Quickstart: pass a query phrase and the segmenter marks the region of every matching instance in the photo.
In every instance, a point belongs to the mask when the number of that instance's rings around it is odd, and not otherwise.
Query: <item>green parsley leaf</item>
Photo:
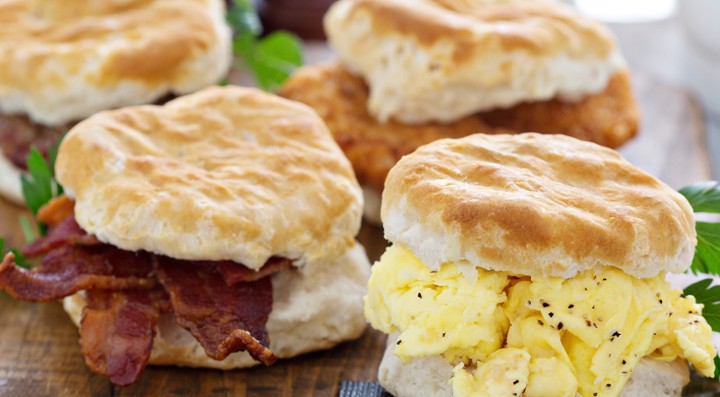
[[[18,250],[12,249],[8,251],[11,252],[15,255],[15,263],[19,266],[27,269],[31,269],[31,266],[25,257]],[[0,261],[2,261],[7,253],[5,251],[5,242],[3,238],[0,238]]]
[[[683,291],[685,295],[691,295],[695,297],[696,302],[704,305],[702,313],[708,323],[713,331],[720,332],[720,285],[710,286],[713,280],[709,278],[699,281],[686,287]]]
[[[21,185],[24,198],[27,205],[34,215],[37,215],[38,210],[54,198],[62,194],[63,190],[62,186],[55,181],[54,168],[58,149],[63,137],[61,136],[57,143],[48,149],[48,162],[34,146],[29,153],[27,160],[28,174],[21,174]],[[21,225],[26,237],[38,236],[34,233],[29,233],[34,229],[26,227],[21,219]],[[46,233],[47,229],[45,225],[38,223],[38,230],[42,236]],[[28,242],[33,241],[30,238]]]
[[[686,295],[692,295],[695,299],[697,303],[704,305],[702,314],[714,332],[720,332],[720,285],[710,286],[713,280],[708,278],[701,280],[686,287],[683,292]],[[715,379],[720,381],[720,356],[716,356],[714,360],[715,368]]]
[[[233,5],[228,11],[227,20],[235,32],[232,46],[233,52],[241,58],[242,65],[252,73],[259,87],[267,91],[273,91],[280,87],[295,69],[303,64],[302,42],[298,37],[290,33],[282,31],[275,32],[261,39],[258,38],[262,32],[262,27],[251,1],[247,0],[234,0]]]
[[[290,76],[295,69],[303,64],[302,46],[298,37],[287,32],[278,31],[267,36],[258,42],[250,56],[245,59],[246,64],[255,77],[258,84],[261,88],[267,91],[274,91],[281,86],[284,81]]]
[[[695,213],[720,213],[720,184],[716,181],[707,181],[705,182],[696,183],[682,188],[678,191],[689,201]]]
[[[720,223],[697,221],[696,223],[697,241],[698,239],[694,257],[690,269],[694,274],[700,273],[720,275]],[[720,213],[720,184],[715,181],[709,181],[692,184],[683,188],[678,191],[689,201],[695,213]]]
[[[46,203],[53,198],[53,176],[50,167],[38,150],[33,147],[27,159],[28,175],[21,175],[21,181],[23,194],[27,205],[35,216],[38,210]]]
[[[691,266],[691,271],[696,274],[700,273],[720,275],[720,223],[715,223],[696,221],[697,243],[693,260]]]
[[[250,0],[234,0],[231,7],[227,11],[226,20],[236,34],[250,33],[254,36],[259,36],[262,32],[262,26],[253,4]]]
[[[21,252],[15,249],[11,249],[13,250],[9,250],[15,255],[15,259],[14,261],[17,266],[27,269],[31,269],[33,267]]]
[[[715,223],[696,221],[697,243],[693,260],[691,266],[691,271],[695,274],[700,273],[720,275],[720,223]]]
[[[27,243],[31,243],[39,237],[38,232],[29,218],[25,216],[20,216],[19,221],[23,234]]]

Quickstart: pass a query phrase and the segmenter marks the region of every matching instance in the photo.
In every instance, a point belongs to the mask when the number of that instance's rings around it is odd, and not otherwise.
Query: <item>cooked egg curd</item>
[[[704,376],[713,376],[716,351],[711,335],[711,329],[701,314],[702,305],[696,304],[693,296],[683,297],[680,290],[672,290],[662,274],[652,278],[637,279],[614,267],[598,272],[585,271],[572,278],[533,278],[477,268],[477,277],[469,277],[461,271],[463,266],[448,262],[434,272],[407,249],[394,244],[373,267],[365,304],[365,315],[373,327],[385,333],[400,331],[394,352],[403,361],[441,354],[454,368],[452,382],[454,396],[577,396],[618,396],[640,358],[648,356],[667,362],[683,356]]]

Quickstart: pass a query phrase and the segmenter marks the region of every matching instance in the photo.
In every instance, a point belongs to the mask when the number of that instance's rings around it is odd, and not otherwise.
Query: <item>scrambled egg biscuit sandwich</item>
[[[716,352],[709,327],[693,297],[671,288],[665,278],[667,272],[682,272],[690,266],[696,241],[693,213],[687,201],[671,188],[630,164],[613,150],[565,136],[528,133],[517,135],[473,135],[461,139],[436,141],[403,158],[389,173],[383,196],[382,215],[386,237],[393,244],[373,267],[364,313],[374,328],[392,335],[378,373],[381,384],[398,397],[539,396],[677,396],[688,381],[688,362],[702,375],[713,376]]]

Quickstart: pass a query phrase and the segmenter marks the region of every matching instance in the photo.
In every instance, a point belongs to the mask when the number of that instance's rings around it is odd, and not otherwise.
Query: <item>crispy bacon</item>
[[[87,365],[94,372],[108,377],[114,385],[127,386],[136,382],[145,368],[151,352],[155,333],[155,327],[160,314],[168,305],[167,295],[161,287],[152,289],[136,289],[116,291],[91,290],[87,292],[87,305],[84,309],[80,327],[80,344]]]
[[[146,288],[154,287],[157,283],[153,273],[153,268],[150,254],[143,252],[135,252],[123,251],[108,245],[99,245],[90,247],[74,246],[66,246],[52,250],[43,259],[38,266],[31,270],[23,269],[14,264],[14,255],[8,253],[0,267],[0,287],[14,297],[29,301],[49,301],[59,299],[84,289],[113,289]]]
[[[64,194],[52,199],[38,210],[37,220],[51,227],[55,226],[69,217],[74,217],[74,200],[73,200]]]
[[[239,282],[228,288],[218,268],[207,263],[202,267],[193,262],[176,260],[168,257],[156,256],[156,272],[158,279],[170,296],[170,301],[177,320],[180,325],[189,330],[203,347],[210,358],[221,361],[233,352],[247,350],[252,357],[266,365],[271,365],[277,358],[268,347],[269,340],[265,326],[272,307],[272,285],[269,276],[253,282]]]
[[[210,262],[217,265],[217,268],[223,277],[227,286],[231,286],[239,282],[248,281],[255,281],[270,275],[291,266],[292,261],[286,258],[272,257],[257,271],[232,261]]]
[[[73,216],[67,217],[49,230],[47,235],[39,238],[27,245],[22,249],[22,253],[27,257],[36,257],[47,253],[56,248],[68,245],[97,245],[102,243],[93,235],[89,235],[78,225]]]
[[[101,242],[92,235],[87,234],[74,220],[74,201],[64,196],[49,203],[38,212],[42,221],[51,226],[48,234],[24,248],[23,253],[29,257],[46,255],[33,270],[17,267],[13,253],[8,254],[0,265],[0,287],[16,298],[32,301],[46,301],[58,299],[83,290],[87,293],[88,305],[84,310],[80,328],[82,349],[88,366],[95,372],[109,377],[113,384],[125,386],[137,381],[149,358],[159,313],[172,310],[179,324],[190,331],[212,359],[221,360],[236,351],[248,351],[253,358],[267,365],[274,363],[277,358],[270,349],[266,325],[272,306],[272,285],[270,275],[292,265],[291,259],[271,258],[258,272],[231,261],[183,261],[144,252],[124,251]]]

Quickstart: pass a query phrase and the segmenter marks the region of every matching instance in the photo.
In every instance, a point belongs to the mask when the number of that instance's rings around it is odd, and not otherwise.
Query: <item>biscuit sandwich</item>
[[[663,183],[630,164],[613,150],[566,136],[529,133],[513,135],[472,135],[461,139],[436,141],[403,158],[390,172],[383,192],[382,217],[386,237],[392,244],[373,267],[364,312],[373,327],[390,335],[378,375],[381,384],[397,397],[534,396],[678,396],[689,379],[688,361],[700,375],[714,376],[716,351],[710,328],[694,298],[670,287],[665,274],[687,270],[692,262],[696,240],[693,212],[685,198]]]
[[[379,199],[387,172],[404,155],[427,143],[444,138],[457,138],[474,133],[517,133],[527,131],[564,134],[616,148],[634,136],[638,127],[639,112],[632,90],[629,71],[609,28],[578,14],[574,9],[555,1],[541,0],[507,0],[479,1],[443,0],[342,0],[335,3],[325,17],[325,28],[330,43],[340,60],[334,63],[302,68],[278,91],[282,96],[308,104],[318,111],[353,164],[366,196],[366,216],[379,223]]]
[[[63,300],[64,308],[79,327],[81,348],[89,368],[123,387],[136,381],[147,364],[219,368],[243,368],[330,347],[359,336],[365,329],[362,300],[369,275],[369,263],[364,250],[354,239],[361,224],[362,194],[351,167],[320,118],[307,107],[254,89],[211,87],[160,106],[146,105],[98,113],[75,126],[61,143],[55,172],[66,193],[39,210],[39,220],[49,225],[49,234],[22,249],[26,257],[42,257],[32,270],[15,266],[13,254],[8,254],[0,267],[0,288],[17,298],[30,301]]]
[[[227,75],[231,61],[230,30],[225,21],[225,6],[223,0],[75,0],[70,2],[59,0],[11,0],[0,3],[0,133],[0,195],[17,203],[23,203],[20,176],[26,169],[26,157],[33,146],[45,155],[73,125],[99,111],[133,105],[161,103],[176,95],[186,94],[216,83]]]

